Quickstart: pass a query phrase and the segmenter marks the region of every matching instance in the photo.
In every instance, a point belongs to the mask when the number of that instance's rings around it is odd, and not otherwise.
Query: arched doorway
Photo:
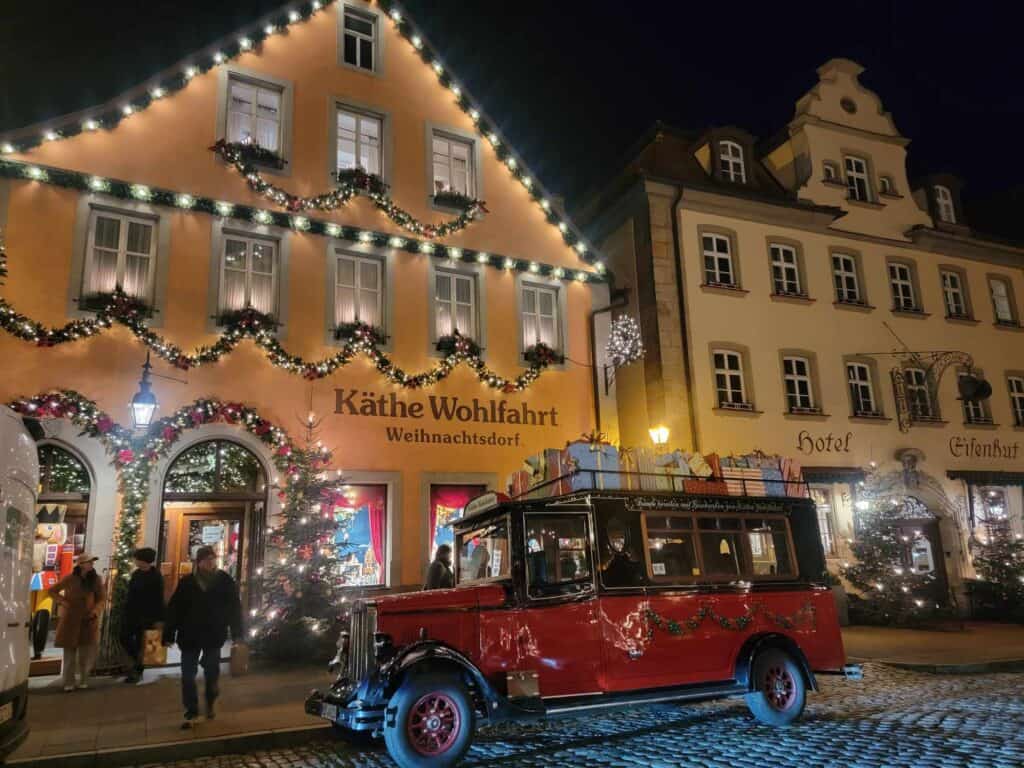
[[[88,518],[89,502],[92,485],[89,471],[80,459],[62,446],[52,443],[42,443],[37,447],[40,473],[40,490],[37,501],[33,551],[33,574],[31,582],[31,605],[32,613],[31,636],[34,660],[38,662],[53,646],[53,631],[61,616],[61,607],[45,592],[73,570],[75,556],[84,552]]]
[[[169,466],[164,479],[162,494],[159,554],[167,598],[172,594],[180,578],[191,572],[195,552],[201,546],[212,546],[217,554],[218,566],[235,578],[241,589],[243,606],[256,599],[252,585],[252,576],[262,562],[266,521],[267,481],[265,469],[260,461],[248,448],[231,440],[216,438],[194,444],[177,456]]]

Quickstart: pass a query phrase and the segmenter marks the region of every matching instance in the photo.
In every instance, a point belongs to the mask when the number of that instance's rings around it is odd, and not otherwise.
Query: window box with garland
[[[446,357],[461,353],[471,357],[478,357],[483,350],[475,340],[456,331],[454,333],[442,336],[437,339],[435,346],[437,351]]]
[[[143,318],[152,318],[157,311],[146,301],[126,294],[119,289],[112,292],[103,292],[84,295],[77,299],[79,310],[99,313],[114,308],[123,313],[132,312]]]
[[[272,150],[262,147],[258,144],[249,142],[228,142],[220,139],[212,148],[221,155],[225,152],[237,153],[240,159],[247,165],[259,166],[279,170],[283,170],[287,162],[281,155]]]
[[[389,337],[379,328],[360,322],[338,324],[333,330],[335,340],[344,342],[355,341],[365,341],[375,346],[384,345]]]
[[[369,173],[359,166],[355,168],[340,168],[333,174],[339,185],[362,190],[377,195],[387,194],[388,186],[378,174]]]

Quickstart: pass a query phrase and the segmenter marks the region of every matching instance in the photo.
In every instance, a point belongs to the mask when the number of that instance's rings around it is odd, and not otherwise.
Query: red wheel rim
[[[461,730],[461,722],[458,708],[453,699],[444,694],[432,692],[421,697],[413,706],[407,719],[406,729],[410,744],[421,755],[434,756],[442,754],[452,747]]]
[[[797,689],[796,682],[788,670],[783,666],[772,666],[765,673],[763,692],[769,704],[778,711],[784,711],[793,705],[797,696]]]

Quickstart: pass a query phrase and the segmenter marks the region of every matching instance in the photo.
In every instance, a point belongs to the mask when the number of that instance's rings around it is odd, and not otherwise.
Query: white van
[[[36,444],[25,428],[19,416],[5,406],[0,406],[0,763],[22,742],[28,733],[27,714],[28,679],[30,654],[29,637],[30,612],[29,591],[32,569],[35,514],[39,474]]]

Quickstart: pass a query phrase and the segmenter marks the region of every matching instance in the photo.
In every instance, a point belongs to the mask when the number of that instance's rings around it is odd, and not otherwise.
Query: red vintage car
[[[455,585],[453,589],[393,595],[357,602],[332,667],[341,673],[328,691],[314,691],[306,701],[306,712],[326,718],[346,733],[384,737],[389,753],[402,768],[454,765],[467,751],[477,727],[498,722],[597,712],[657,702],[744,696],[755,718],[782,727],[801,715],[807,692],[816,689],[816,673],[860,675],[859,666],[847,665],[831,590],[823,584],[824,562],[815,508],[809,498],[700,495],[663,491],[600,490],[600,477],[591,486],[550,498],[537,491],[511,501],[488,495],[474,501],[455,525]]]

